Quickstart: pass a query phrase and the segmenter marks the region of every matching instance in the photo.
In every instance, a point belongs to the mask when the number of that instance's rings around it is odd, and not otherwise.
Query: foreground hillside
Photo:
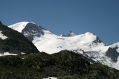
[[[0,57],[0,79],[41,79],[52,76],[55,77],[57,77],[59,79],[119,79],[119,71],[100,64],[98,63],[90,64],[85,57],[79,54],[70,51],[64,50],[66,51],[61,51],[61,52],[50,55],[47,54],[43,52],[41,53],[27,55],[21,56],[6,56]]]
[[[0,24],[0,55],[5,55],[7,51],[7,54],[12,54],[10,53],[15,54],[25,54],[34,53],[38,53],[39,52],[36,47],[31,43],[33,42],[31,42],[27,39],[24,37],[25,36],[20,33],[14,30],[13,30],[2,24]]]

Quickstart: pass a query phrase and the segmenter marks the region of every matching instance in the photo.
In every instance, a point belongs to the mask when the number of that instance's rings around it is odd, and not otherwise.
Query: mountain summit
[[[9,27],[15,30],[16,30],[21,33],[31,41],[33,41],[34,37],[39,37],[43,35],[44,35],[44,31],[47,29],[45,29],[44,28],[40,26],[35,23],[31,22],[21,22],[8,26]],[[47,30],[47,31],[48,31],[49,30]],[[50,34],[50,31],[49,32]]]
[[[67,36],[70,37],[76,36],[75,35],[71,30]]]
[[[114,68],[119,69],[119,63],[118,65],[119,60],[118,58],[119,54],[117,53],[119,53],[118,48],[119,48],[118,43],[113,45],[107,46],[100,40],[98,36],[94,35],[93,33],[87,32],[83,34],[77,35],[75,35],[71,30],[67,36],[63,35],[59,36],[55,34],[54,34],[48,30],[47,30],[40,26],[35,23],[31,22],[21,22],[8,26],[11,28],[20,32],[21,33],[31,41],[32,41],[32,43],[36,46],[39,51],[41,51],[45,52],[49,54],[52,54],[58,52],[62,50],[68,50],[73,51],[77,53],[79,53],[83,55],[89,59],[93,60],[95,62],[99,62],[105,65],[107,65]]]

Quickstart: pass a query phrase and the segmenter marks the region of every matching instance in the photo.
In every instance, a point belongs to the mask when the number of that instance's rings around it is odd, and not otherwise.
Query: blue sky
[[[58,35],[62,34],[66,34],[70,31],[72,31],[76,34],[82,34],[86,32],[91,32],[96,35],[107,45],[113,44],[114,43],[119,42],[119,0],[0,0],[0,20],[1,20],[3,24],[8,25],[23,21],[35,22],[39,25],[53,32]]]

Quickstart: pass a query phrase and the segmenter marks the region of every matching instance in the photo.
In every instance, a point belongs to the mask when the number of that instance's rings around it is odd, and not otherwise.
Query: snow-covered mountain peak
[[[71,31],[70,31],[67,36],[68,37],[72,37],[76,35]]]
[[[36,24],[38,23],[32,22],[22,21],[24,22],[19,22],[12,25],[7,26],[15,30],[16,30],[21,33],[26,26],[28,26],[28,24],[32,24],[33,26],[31,27],[40,26]],[[43,29],[44,29],[44,28],[43,27]]]
[[[99,38],[99,37],[90,32],[87,32],[84,34],[81,35],[87,38],[87,40],[91,40],[91,42],[96,43],[103,43]]]
[[[82,39],[84,41],[88,43],[90,43],[96,40],[96,35],[91,34],[93,33],[87,32],[86,33],[79,35]]]
[[[90,32],[86,32],[85,35],[92,35],[94,34]]]
[[[81,49],[85,51],[100,51],[102,46],[103,46],[105,45],[101,42],[99,42],[99,38],[95,35],[93,33],[87,32],[85,34],[75,35],[71,30],[67,36],[59,36],[52,33],[51,31],[47,30],[40,26],[35,23],[29,22],[21,22],[16,24],[18,24],[18,26],[16,25],[11,27],[12,29],[19,30],[14,28],[19,27],[26,27],[22,29],[21,33],[36,45],[36,47],[40,50],[38,51],[42,51],[52,53],[67,49],[68,50],[76,50]],[[45,49],[48,48],[47,50]],[[22,26],[19,26],[20,25]],[[51,50],[52,49],[54,50]]]
[[[18,22],[18,23],[8,26],[9,27],[15,30],[16,30],[21,33],[22,31],[29,22]]]
[[[9,27],[15,30],[16,30],[21,33],[31,41],[34,41],[32,40],[36,37],[39,37],[45,34],[49,34],[53,33],[51,32],[48,30],[47,30],[44,28],[40,26],[33,22],[21,22],[8,26]]]

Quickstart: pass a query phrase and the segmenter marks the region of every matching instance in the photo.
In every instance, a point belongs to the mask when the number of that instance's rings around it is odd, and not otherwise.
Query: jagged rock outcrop
[[[39,36],[44,35],[43,29],[45,28],[41,28],[43,27],[37,25],[33,23],[28,23],[22,31],[21,33],[31,41],[33,41],[34,37],[41,37]]]
[[[110,46],[106,53],[106,56],[110,57],[112,60],[112,61],[117,62],[117,59],[119,55],[119,52],[117,52],[118,47],[112,48]]]
[[[72,37],[76,35],[71,31],[70,31],[67,36],[68,37]]]

